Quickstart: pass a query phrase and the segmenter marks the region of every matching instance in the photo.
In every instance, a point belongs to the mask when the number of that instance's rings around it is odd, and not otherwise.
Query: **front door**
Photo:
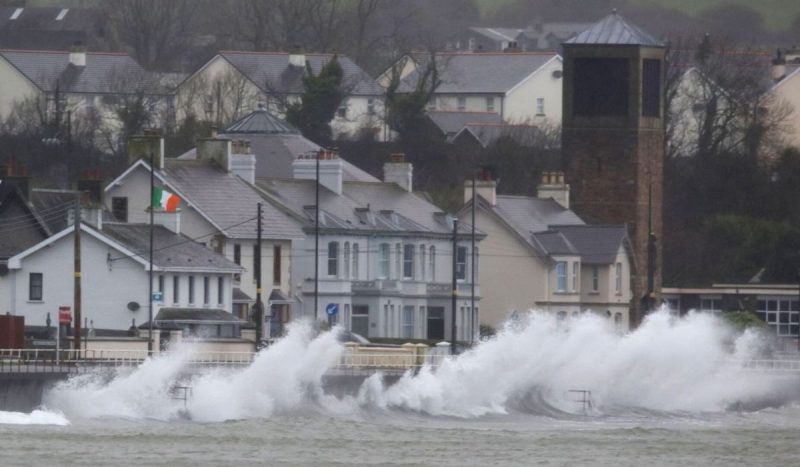
[[[444,331],[445,327],[444,322],[444,314],[445,312],[444,307],[428,307],[427,330],[427,339],[434,340],[444,340]]]

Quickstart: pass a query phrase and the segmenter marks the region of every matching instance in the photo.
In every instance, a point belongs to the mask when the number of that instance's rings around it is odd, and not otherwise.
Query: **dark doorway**
[[[444,307],[428,307],[427,330],[427,339],[444,339],[444,331],[445,327],[444,322]]]

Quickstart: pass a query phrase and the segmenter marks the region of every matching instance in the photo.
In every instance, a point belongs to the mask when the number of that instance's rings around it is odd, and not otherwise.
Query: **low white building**
[[[84,322],[88,329],[125,330],[148,321],[149,291],[149,225],[106,223],[99,228],[82,223],[81,228],[81,305]],[[230,316],[232,309],[232,287],[234,275],[241,273],[241,268],[213,251],[160,225],[154,227],[153,290],[162,294],[163,300],[154,303],[154,317],[163,309],[177,308],[200,313],[215,309]],[[8,308],[12,314],[24,316],[26,326],[45,326],[49,314],[53,323],[57,322],[59,306],[73,307],[74,301],[74,225],[68,227],[10,258],[8,262],[10,290]],[[219,337],[239,337],[232,334]]]

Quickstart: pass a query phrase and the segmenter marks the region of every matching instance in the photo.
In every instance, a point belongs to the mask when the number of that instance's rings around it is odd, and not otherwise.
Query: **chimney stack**
[[[411,192],[413,191],[413,165],[406,161],[406,157],[404,153],[395,153],[390,155],[390,162],[385,163],[383,167],[384,177],[384,182],[389,183],[395,183],[406,191]]]
[[[540,183],[537,189],[537,197],[541,199],[551,198],[566,209],[569,209],[569,185],[565,183],[564,173],[561,171],[553,171],[551,172],[543,172]]]
[[[786,76],[786,60],[785,56],[780,48],[776,49],[776,54],[772,61],[772,78],[776,83],[782,79]]]
[[[496,188],[497,184],[494,168],[489,166],[483,166],[476,177],[475,186],[476,196],[480,196],[483,198],[493,206],[496,206],[497,202]],[[466,180],[464,186],[464,202],[466,203],[472,201],[472,180]]]
[[[295,159],[292,165],[294,179],[307,180],[316,180],[316,165],[318,159],[319,161],[319,184],[332,191],[338,195],[342,195],[343,173],[343,166],[342,161],[334,150],[321,149],[317,152],[302,155]]]
[[[306,64],[306,58],[305,54],[301,53],[290,53],[289,56],[289,66],[296,67],[305,68]]]
[[[2,179],[3,183],[17,188],[26,201],[30,200],[32,187],[30,178],[28,175],[27,166],[23,164],[17,164],[12,157],[7,165],[2,167]]]
[[[255,156],[252,154],[250,141],[246,140],[235,140],[231,142],[232,150],[230,157],[230,172],[240,177],[244,180],[251,184],[255,184],[256,164]]]
[[[155,160],[155,169],[163,169],[164,165],[164,139],[161,135],[159,129],[145,129],[143,135],[131,136],[128,140],[127,150],[128,158],[128,166],[141,159],[145,160],[149,164],[152,153]]]
[[[79,67],[86,67],[86,57],[87,59],[86,46],[85,48],[79,40],[73,44],[70,48],[69,53],[69,63],[74,66]]]
[[[214,161],[221,169],[229,173],[231,172],[231,167],[232,141],[224,138],[202,138],[196,140],[196,160]]]

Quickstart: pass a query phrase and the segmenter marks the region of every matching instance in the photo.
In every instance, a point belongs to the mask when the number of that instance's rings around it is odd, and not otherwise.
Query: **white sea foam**
[[[535,393],[536,399],[556,409],[569,412],[581,409],[568,390],[590,390],[595,406],[604,409],[624,407],[666,411],[721,411],[731,404],[769,395],[774,388],[768,378],[745,372],[737,359],[752,359],[761,339],[749,332],[737,337],[718,319],[708,314],[692,314],[682,319],[675,319],[664,310],[649,316],[641,326],[632,333],[620,335],[601,317],[589,314],[560,323],[552,314],[534,313],[523,323],[507,327],[494,338],[453,359],[447,359],[438,369],[425,369],[417,374],[407,374],[397,383],[385,389],[376,376],[366,382],[359,397],[362,404],[390,408],[403,408],[430,414],[470,417],[493,413],[506,413],[514,403]]]
[[[395,384],[387,386],[379,374],[367,379],[356,394],[339,400],[323,392],[322,376],[336,364],[345,348],[337,339],[338,330],[318,334],[308,322],[293,323],[287,336],[259,354],[248,368],[195,374],[187,381],[186,363],[191,349],[150,360],[135,370],[114,376],[88,375],[71,379],[46,393],[45,407],[61,410],[70,417],[122,417],[172,419],[182,415],[184,407],[193,420],[206,421],[269,417],[276,413],[288,413],[313,405],[335,413],[371,408],[409,410],[427,414],[469,417],[523,411],[558,414],[578,412],[581,408],[566,391],[578,389],[591,391],[596,412],[609,413],[622,409],[699,412],[724,410],[728,405],[768,397],[777,390],[771,379],[743,371],[740,360],[752,359],[762,342],[756,334],[735,335],[718,319],[708,314],[692,314],[679,320],[663,311],[650,315],[639,328],[620,336],[605,319],[589,314],[560,323],[552,314],[532,312],[527,319],[503,329],[497,336],[456,357],[447,359],[437,368],[424,368],[415,374],[409,372]],[[169,389],[177,384],[191,386],[191,395],[186,402],[172,398]]]
[[[0,425],[4,424],[11,425],[52,425],[65,426],[71,424],[62,413],[43,410],[35,410],[29,413],[0,411]]]

